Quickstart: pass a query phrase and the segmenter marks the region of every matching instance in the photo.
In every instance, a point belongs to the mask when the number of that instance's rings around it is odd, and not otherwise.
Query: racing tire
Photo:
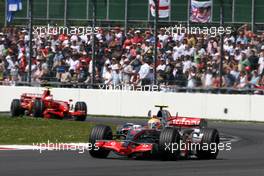
[[[86,115],[80,116],[74,116],[74,120],[77,121],[85,121],[86,120],[87,111],[87,106],[85,102],[76,102],[74,110],[75,112],[78,111],[85,111],[85,113]]]
[[[199,158],[197,159],[216,159],[219,151],[218,146],[220,140],[219,137],[219,133],[216,129],[208,128],[202,128],[200,132],[203,135],[199,149],[198,148],[196,156]]]
[[[34,102],[32,110],[32,113],[33,117],[43,117],[43,114],[45,110],[45,106],[43,101],[39,99],[35,99]]]
[[[110,150],[106,150],[101,148],[96,148],[96,141],[99,140],[112,140],[113,138],[112,129],[108,126],[102,125],[98,125],[100,126],[95,126],[92,130],[89,137],[89,142],[92,146],[91,150],[89,150],[90,155],[95,158],[106,158],[110,152]]]
[[[163,129],[160,134],[159,143],[158,147],[160,154],[162,160],[175,160],[179,159],[180,155],[180,135],[177,129],[175,128],[168,127],[164,129]]]
[[[11,115],[11,117],[16,117],[22,115],[23,115],[23,109],[21,107],[21,103],[19,99],[13,99],[11,105],[10,109]]]

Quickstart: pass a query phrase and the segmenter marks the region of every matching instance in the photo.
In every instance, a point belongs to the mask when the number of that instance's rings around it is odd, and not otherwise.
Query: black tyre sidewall
[[[217,130],[212,128],[203,128],[202,130],[201,128],[201,133],[203,133],[202,142],[201,140],[201,145],[200,147],[204,146],[202,145],[207,145],[209,146],[213,144],[213,142],[216,148],[214,149],[217,151],[211,150],[204,150],[201,148],[201,149],[197,151],[197,157],[200,159],[216,159],[217,156],[219,151],[218,149],[219,139],[219,134]]]
[[[175,160],[179,159],[180,153],[180,135],[177,129],[175,128],[168,127],[168,128],[163,129],[161,132],[159,140],[159,146],[158,146],[160,154],[162,160]],[[177,147],[178,147],[176,151],[172,151],[172,145],[177,145]],[[170,148],[167,147],[170,146]]]
[[[76,102],[74,110],[75,112],[78,111],[85,111],[86,116],[85,114],[85,116],[76,116],[75,115],[74,120],[79,121],[85,121],[86,119],[87,113],[87,106],[85,102]]]
[[[11,113],[11,117],[15,117],[23,114],[22,113],[21,103],[19,99],[13,99],[11,104],[10,111]]]
[[[44,102],[43,101],[39,99],[35,99],[34,102],[32,110],[32,113],[34,117],[43,117],[43,113],[45,109],[44,104]]]
[[[108,155],[110,151],[111,150],[106,150],[101,148],[98,150],[96,150],[95,145],[97,140],[112,140],[112,131],[110,127],[108,126],[102,125],[98,125],[100,126],[95,126],[92,130],[89,137],[89,143],[93,144],[92,145],[92,149],[89,152],[92,157],[99,158],[106,158]]]

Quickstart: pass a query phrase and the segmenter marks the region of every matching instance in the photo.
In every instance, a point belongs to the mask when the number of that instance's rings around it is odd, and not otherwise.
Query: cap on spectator
[[[130,61],[127,57],[124,61],[125,63]]]
[[[110,65],[111,64],[109,60],[106,60],[105,63],[105,65]]]
[[[178,68],[182,66],[180,65],[182,64],[178,63],[174,66]]]
[[[130,46],[126,46],[126,49],[129,50],[130,48]]]
[[[167,50],[166,52],[167,54],[171,54],[172,53],[171,50]]]
[[[251,71],[251,67],[250,66],[246,66],[245,69],[247,71]]]
[[[261,48],[261,50],[264,50],[264,45],[262,45]]]
[[[8,55],[7,54],[6,59],[11,59],[11,57],[12,56]]]
[[[0,34],[0,35],[4,35],[1,31]]]
[[[147,54],[152,54],[152,49],[149,49],[147,52]]]
[[[145,34],[150,34],[151,32],[150,31],[146,31]]]
[[[138,30],[135,31],[136,34],[141,32]]]
[[[165,59],[163,57],[159,60],[164,61],[165,61]]]
[[[140,59],[141,57],[142,56],[138,54],[137,56],[136,54],[136,59]]]

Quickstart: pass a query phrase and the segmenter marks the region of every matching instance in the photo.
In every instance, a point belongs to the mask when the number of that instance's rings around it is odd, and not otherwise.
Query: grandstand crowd
[[[240,89],[264,86],[264,34],[255,34],[250,31],[248,26],[244,25],[229,35],[225,35],[224,42],[223,77],[219,78],[219,66],[221,57],[220,52],[220,37],[201,34],[188,34],[179,32],[172,35],[166,33],[163,28],[159,28],[158,41],[158,56],[156,68],[157,76],[157,84],[164,85],[191,88],[219,88],[221,79],[224,88],[236,88]],[[153,84],[154,78],[154,43],[155,39],[151,30],[146,30],[129,29],[126,34],[122,28],[116,27],[112,29],[106,29],[100,28],[96,35],[95,83],[99,83],[107,85],[149,85]],[[90,83],[92,72],[92,37],[91,33],[79,35],[69,35],[62,33],[57,35],[49,34],[33,34],[32,75],[32,82],[38,84],[45,82],[72,83]],[[18,82],[27,81],[29,68],[29,35],[28,30],[22,28],[8,27],[0,30],[0,80],[1,84],[10,85],[14,85]]]

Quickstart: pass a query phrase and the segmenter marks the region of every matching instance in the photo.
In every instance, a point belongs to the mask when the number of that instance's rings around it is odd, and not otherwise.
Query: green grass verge
[[[35,118],[25,117],[21,118],[10,118],[10,116],[0,116],[0,144],[25,144],[42,143],[53,142],[59,143],[82,142],[88,142],[88,136],[91,130],[97,123],[85,122],[80,122],[64,120],[58,120]],[[115,130],[114,124],[109,123],[105,125],[110,125]]]

